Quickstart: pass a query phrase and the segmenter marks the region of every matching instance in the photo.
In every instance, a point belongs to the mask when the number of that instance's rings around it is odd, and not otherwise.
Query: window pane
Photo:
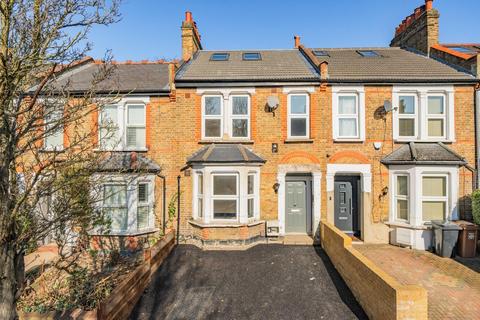
[[[126,206],[126,185],[104,185],[104,205],[109,206]]]
[[[128,112],[127,118],[128,124],[143,125],[145,124],[145,107],[142,105],[128,105],[127,108],[127,114]]]
[[[396,189],[397,195],[409,196],[408,195],[408,177],[406,176],[397,176],[397,191]]]
[[[292,95],[291,97],[290,95],[290,100],[291,104],[290,109],[291,114],[306,114],[306,105],[307,97],[304,95]]]
[[[356,137],[357,135],[357,122],[355,118],[351,119],[339,119],[339,136],[344,137]]]
[[[446,178],[444,177],[431,177],[427,176],[429,177],[423,177],[423,185],[422,183],[423,191],[423,196],[446,196]]]
[[[130,127],[128,128],[127,129],[127,147],[130,148],[145,148],[145,128],[142,128]]]
[[[399,119],[399,136],[414,136],[415,134],[415,120],[413,119]]]
[[[138,185],[138,202],[142,202],[144,203],[148,202],[148,184],[144,183],[142,183]]]
[[[203,174],[198,174],[198,194],[203,194]]]
[[[110,226],[111,230],[120,231],[124,231],[128,229],[127,224],[127,209],[125,208],[105,208],[105,215],[110,218],[111,222]]]
[[[209,96],[205,97],[205,114],[208,115],[220,115],[221,113],[221,97],[216,96],[214,97],[207,97]]]
[[[206,119],[205,122],[205,136],[208,137],[220,137],[221,133],[221,120],[219,119]]]
[[[118,122],[117,111],[118,110],[117,106],[106,106],[102,109],[101,114],[101,121],[102,125],[106,125],[111,124],[118,125],[117,120]]]
[[[444,131],[443,129],[444,125],[444,120],[442,119],[429,119],[428,122],[428,135],[431,137],[441,137],[444,135]]]
[[[397,208],[396,212],[398,220],[399,219],[408,220],[408,201],[406,200],[397,200]]]
[[[232,99],[233,106],[232,107],[232,114],[237,115],[247,115],[248,113],[248,97],[244,96],[233,96]]]
[[[203,217],[203,200],[202,198],[198,198],[197,210],[198,212],[198,217]]]
[[[248,199],[248,218],[250,218],[254,217],[254,199]]]
[[[340,96],[339,99],[339,108],[338,113],[341,114],[355,114],[357,113],[356,108],[356,96]]]
[[[444,97],[442,96],[432,96],[428,97],[428,113],[431,114],[443,114],[444,112]]]
[[[63,117],[62,111],[59,110],[55,111],[50,111],[45,118],[45,129],[50,131],[46,133],[45,140],[45,147],[59,147],[63,146],[63,132],[62,115]]]
[[[427,201],[429,202],[424,201],[423,203],[422,201],[422,207],[423,221],[440,220],[444,220],[446,207],[446,203],[443,201]]]
[[[291,136],[301,136],[305,137],[307,134],[306,130],[306,126],[307,120],[304,118],[299,119],[297,118],[293,118],[295,119],[291,119],[291,126],[290,131]]]
[[[149,207],[147,206],[142,206],[137,208],[137,228],[140,229],[144,229],[148,227],[148,217]]]
[[[248,194],[254,194],[254,175],[248,175]]]
[[[48,134],[45,139],[45,143],[46,147],[54,148],[57,147],[62,147],[63,145],[63,129],[61,128],[58,129]]]
[[[214,200],[213,203],[214,219],[235,219],[237,214],[236,209],[236,200]]]
[[[415,114],[415,97],[413,96],[400,96],[399,101],[399,113],[402,114]]]
[[[248,120],[246,119],[235,119],[233,120],[232,121],[232,136],[235,137],[248,137]]]
[[[237,193],[237,180],[235,175],[223,175],[221,176],[215,176],[213,177],[214,181],[214,195],[236,195]]]

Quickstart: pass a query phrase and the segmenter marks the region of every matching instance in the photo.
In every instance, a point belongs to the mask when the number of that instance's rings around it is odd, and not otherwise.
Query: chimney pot
[[[191,22],[193,21],[192,14],[190,11],[186,11],[185,14],[185,21],[187,22]]]
[[[294,44],[295,48],[298,48],[300,45],[300,36],[296,35],[294,37]]]
[[[433,7],[433,0],[425,0],[425,6],[427,11],[431,10]]]

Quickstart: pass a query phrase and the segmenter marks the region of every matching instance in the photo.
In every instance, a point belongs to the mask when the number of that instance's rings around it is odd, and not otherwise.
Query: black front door
[[[359,230],[360,232],[359,223],[359,181],[360,181],[358,176],[339,176],[335,177],[334,194],[334,201],[335,205],[334,210],[334,216],[335,226],[344,232],[354,234],[359,237]]]

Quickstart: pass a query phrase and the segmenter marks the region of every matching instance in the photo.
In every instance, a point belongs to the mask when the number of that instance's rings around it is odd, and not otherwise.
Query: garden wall
[[[395,279],[376,266],[375,264],[364,256],[358,251],[352,247],[352,239],[346,235],[334,226],[326,221],[322,221],[321,226],[321,234],[322,246],[337,270],[340,274],[370,319],[428,319],[427,293],[426,290],[420,286],[412,285],[402,285]]]

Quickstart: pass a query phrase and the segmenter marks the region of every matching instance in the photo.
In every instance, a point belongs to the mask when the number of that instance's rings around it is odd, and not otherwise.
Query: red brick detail
[[[209,230],[208,228],[204,228],[203,230],[202,228],[201,235],[202,239],[205,240],[209,239]]]
[[[288,131],[287,124],[288,118],[287,113],[288,109],[287,102],[287,95],[281,95],[280,98],[280,105],[282,105],[285,107],[281,108],[281,128],[282,136],[283,140],[286,140],[288,136],[288,134],[287,129]]]
[[[151,145],[152,133],[152,125],[154,121],[154,119],[152,119],[152,113],[151,111],[152,107],[150,103],[146,105],[145,115],[146,113],[146,127],[145,131],[146,139],[146,148],[149,149],[150,149]]]
[[[252,140],[256,141],[257,137],[257,126],[256,122],[257,116],[256,118],[257,110],[255,106],[257,105],[257,100],[255,96],[252,96],[251,99],[250,121],[251,127],[251,140]]]
[[[363,154],[359,152],[351,151],[341,151],[336,153],[329,159],[329,163],[335,163],[339,162],[340,159],[348,158],[349,159],[354,159],[358,160],[361,164],[369,164],[370,160]]]
[[[298,158],[307,159],[312,163],[317,164],[321,163],[319,159],[313,155],[307,152],[303,151],[294,151],[285,155],[280,161],[280,163],[291,163],[290,161],[293,159]]]
[[[201,96],[198,96],[198,94],[195,98],[195,105],[196,111],[195,109],[196,118],[195,120],[196,124],[195,131],[195,137],[196,141],[197,141],[201,140],[202,120],[201,122],[202,117]],[[190,95],[188,92],[184,97],[187,98],[187,94]]]

